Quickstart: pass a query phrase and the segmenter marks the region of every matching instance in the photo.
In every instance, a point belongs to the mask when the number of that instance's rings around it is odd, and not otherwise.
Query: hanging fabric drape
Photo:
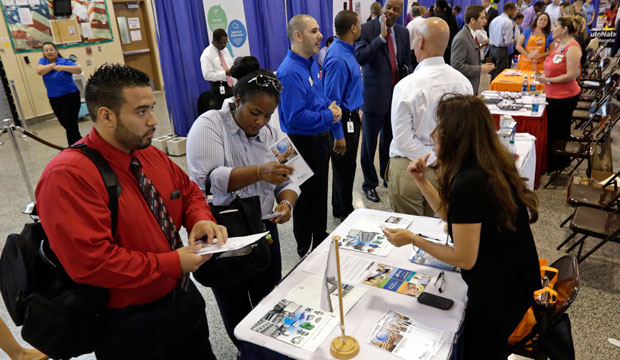
[[[209,42],[202,1],[179,1],[155,0],[158,28],[158,43],[160,55],[160,62],[163,75],[166,100],[168,111],[174,125],[174,131],[177,135],[186,136],[197,115],[197,100],[200,94],[208,89],[208,84],[203,78],[199,59],[203,50],[208,46]]]

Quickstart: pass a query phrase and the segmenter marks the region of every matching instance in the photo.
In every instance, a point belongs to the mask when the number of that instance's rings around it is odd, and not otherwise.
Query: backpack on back
[[[105,289],[74,282],[68,275],[49,246],[49,242],[40,221],[33,217],[34,222],[26,224],[20,234],[12,234],[8,237],[0,258],[0,289],[9,314],[17,326],[23,325],[22,337],[33,346],[52,358],[66,359],[94,351],[97,335],[98,322],[109,300],[109,292]],[[103,177],[110,199],[108,204],[112,214],[112,230],[114,233],[118,209],[118,197],[121,191],[120,185],[113,170],[99,152],[82,144],[76,144],[71,147],[79,149],[94,162]]]

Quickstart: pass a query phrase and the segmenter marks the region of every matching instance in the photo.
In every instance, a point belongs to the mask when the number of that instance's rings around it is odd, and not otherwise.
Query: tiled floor
[[[607,342],[608,337],[620,338],[620,329],[618,322],[620,315],[620,244],[607,244],[580,266],[581,289],[576,301],[569,310],[575,343],[577,359],[620,359],[620,349]],[[0,220],[0,249],[4,244],[5,238],[9,233],[21,231],[22,224],[30,219],[19,211],[30,199],[19,170],[8,136],[4,134],[0,138],[5,144],[0,147]],[[563,255],[564,251],[556,251],[555,246],[567,235],[568,230],[559,228],[558,223],[572,212],[565,202],[565,189],[540,190],[536,192],[539,198],[540,220],[532,226],[540,257],[555,259]],[[206,300],[212,343],[219,359],[234,359],[236,352],[225,332],[211,290],[200,288]],[[59,152],[32,140],[19,138],[19,143],[34,187],[45,165]],[[285,272],[292,268],[298,259],[292,234],[292,226],[289,222],[280,228],[282,242],[283,268]],[[377,204],[366,200],[361,191],[362,175],[358,168],[354,193],[354,206],[388,210],[387,189],[381,187],[376,190],[383,201]],[[65,144],[64,132],[56,120],[30,125],[42,138],[61,145]],[[163,93],[156,94],[159,124],[156,136],[169,133],[170,128]],[[19,335],[19,329],[14,327],[2,303],[0,307],[0,316],[11,328],[15,334]],[[614,139],[615,169],[619,169],[620,165],[617,140],[619,135],[616,128]],[[79,126],[84,136],[90,129],[91,121],[82,121]],[[328,216],[328,231],[333,230],[339,222]],[[185,157],[174,157],[174,161],[186,170]],[[80,359],[93,359],[94,355],[86,355]],[[6,355],[0,353],[0,359],[7,359]]]

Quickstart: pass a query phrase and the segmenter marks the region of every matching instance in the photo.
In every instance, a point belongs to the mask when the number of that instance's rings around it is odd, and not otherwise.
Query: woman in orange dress
[[[551,32],[551,24],[549,16],[545,13],[537,14],[536,19],[532,22],[531,27],[527,29],[520,35],[516,47],[517,51],[521,54],[517,65],[517,69],[522,70],[533,70],[539,72],[544,71],[544,59],[554,50],[555,44]]]

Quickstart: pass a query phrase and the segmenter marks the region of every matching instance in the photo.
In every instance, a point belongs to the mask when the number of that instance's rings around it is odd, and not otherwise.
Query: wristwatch
[[[291,213],[293,210],[293,206],[290,201],[289,201],[285,199],[284,199],[279,202],[280,206],[282,204],[286,204],[289,206]]]
[[[550,78],[547,78],[546,83],[547,84],[551,84],[551,82]]]

